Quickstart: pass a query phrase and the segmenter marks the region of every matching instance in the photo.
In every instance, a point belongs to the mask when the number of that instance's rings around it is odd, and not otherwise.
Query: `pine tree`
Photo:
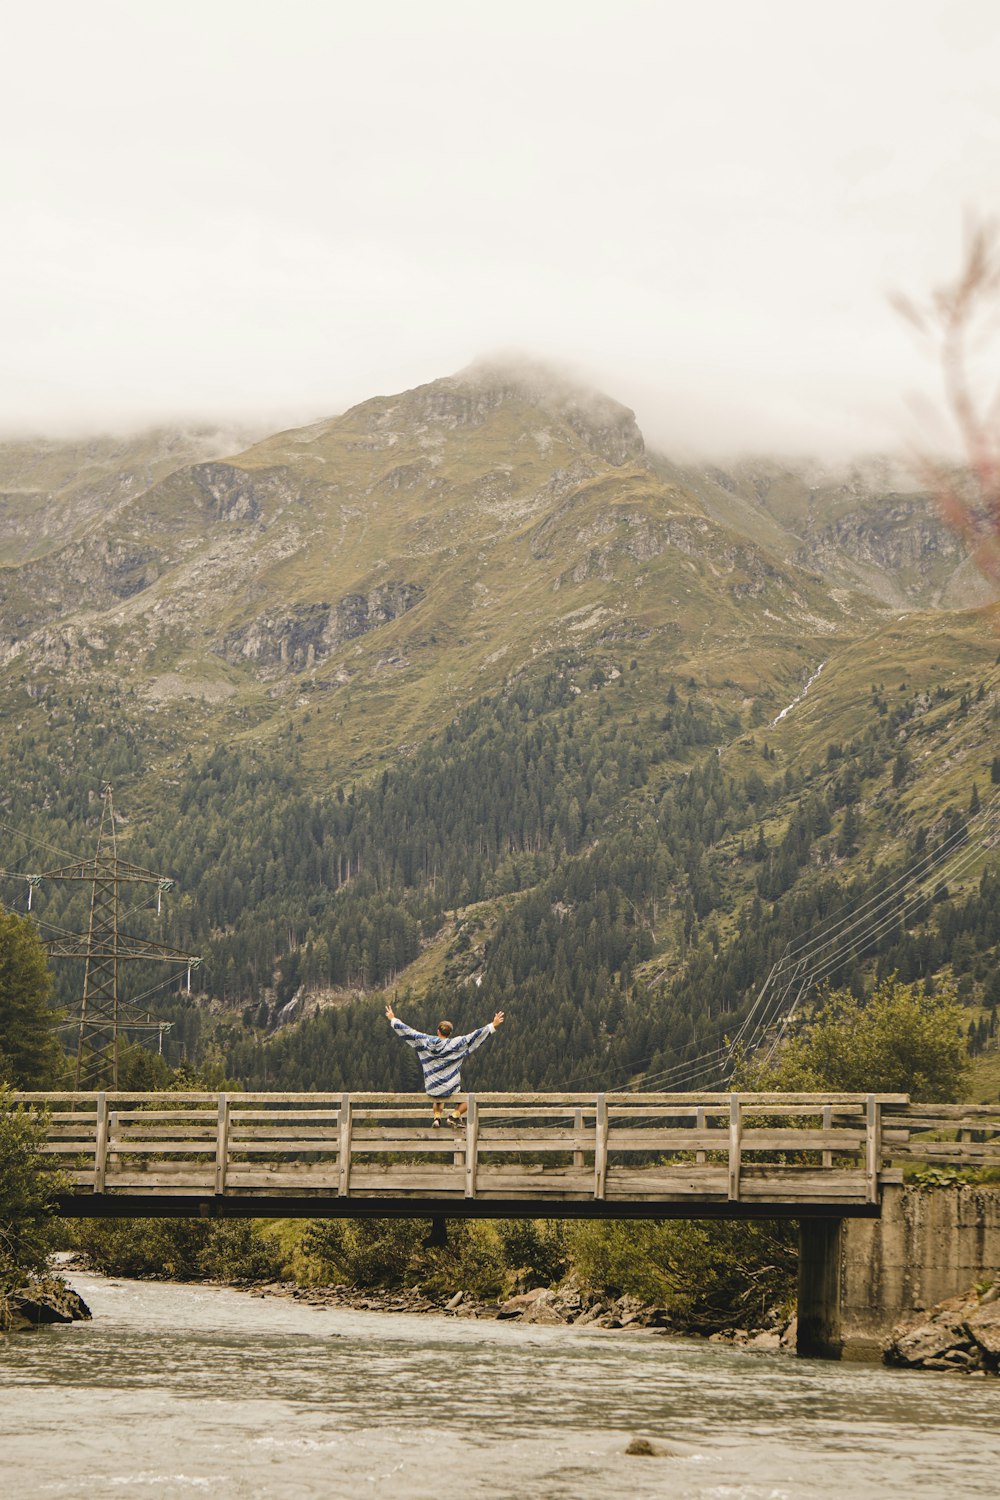
[[[58,1016],[48,1005],[52,982],[45,951],[32,921],[0,909],[0,1081],[25,1089],[44,1088],[58,1081],[62,1066],[62,1054],[54,1029]]]
[[[860,829],[860,820],[855,804],[852,800],[847,804],[837,844],[837,853],[839,857],[849,857],[857,852],[858,840]]]

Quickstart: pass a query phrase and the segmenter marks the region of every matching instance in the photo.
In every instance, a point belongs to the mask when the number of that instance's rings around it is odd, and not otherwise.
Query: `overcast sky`
[[[456,371],[479,356],[512,349],[568,366],[635,408],[648,440],[668,449],[763,447],[847,451],[898,446],[907,431],[906,392],[933,385],[933,368],[885,300],[893,288],[919,294],[958,268],[964,213],[1000,211],[1000,7],[995,0],[682,0],[217,0],[33,0],[6,12],[0,118],[5,229],[0,241],[0,421],[5,428],[105,427],[187,415],[307,420]]]

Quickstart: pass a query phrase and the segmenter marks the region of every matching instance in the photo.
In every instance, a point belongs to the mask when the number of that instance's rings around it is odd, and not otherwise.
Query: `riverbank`
[[[565,1227],[557,1222],[505,1221],[459,1224],[442,1245],[428,1239],[420,1221],[138,1221],[88,1225],[77,1232],[78,1246],[91,1269],[107,1274],[223,1286],[320,1308],[389,1313],[444,1314],[449,1318],[656,1331],[759,1351],[796,1352],[794,1257],[785,1225],[600,1224]],[[881,1331],[866,1350],[866,1359],[959,1372],[997,1373],[993,1350],[961,1327],[952,1336],[938,1326],[917,1339],[912,1336],[933,1315],[922,1311],[893,1333],[895,1352],[887,1355]],[[983,1298],[987,1284],[969,1290],[967,1298]]]
[[[307,1307],[388,1313],[431,1314],[453,1318],[519,1322],[527,1325],[591,1327],[595,1329],[649,1331],[681,1338],[703,1337],[709,1342],[762,1351],[795,1352],[795,1320],[775,1309],[762,1327],[721,1329],[708,1334],[677,1322],[667,1310],[626,1294],[613,1298],[589,1291],[573,1278],[556,1288],[540,1286],[506,1298],[487,1300],[460,1289],[446,1296],[429,1294],[419,1287],[387,1289],[364,1289],[349,1285],[303,1286],[293,1282],[273,1282],[244,1288],[251,1296],[285,1298]]]
[[[788,1327],[793,1305],[797,1256],[794,1229],[783,1223],[585,1222],[490,1220],[454,1223],[443,1242],[427,1236],[427,1223],[419,1220],[143,1220],[86,1222],[74,1228],[75,1246],[95,1271],[115,1276],[148,1277],[271,1290],[272,1294],[362,1310],[464,1312],[460,1315],[570,1324],[584,1321],[604,1328],[648,1327],[744,1342],[761,1334],[777,1346]]]

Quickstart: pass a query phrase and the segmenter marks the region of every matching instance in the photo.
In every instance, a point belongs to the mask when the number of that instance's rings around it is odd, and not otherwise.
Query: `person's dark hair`
[[[438,1031],[439,1035],[446,1038],[451,1036],[453,1029],[453,1022],[449,1020],[443,1020],[439,1022]]]

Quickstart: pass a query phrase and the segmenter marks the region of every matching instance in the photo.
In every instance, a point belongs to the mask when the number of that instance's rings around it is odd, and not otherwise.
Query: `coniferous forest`
[[[159,806],[121,824],[120,841],[130,860],[179,880],[157,915],[145,890],[126,924],[202,959],[190,976],[138,964],[126,974],[132,1000],[172,1026],[163,1043],[164,1061],[196,1067],[213,1057],[226,1076],[249,1088],[365,1089],[418,1087],[414,1056],[395,1042],[381,1016],[386,996],[412,1024],[431,1029],[443,1013],[467,1030],[503,1007],[510,1018],[501,1040],[478,1055],[471,1071],[482,1088],[621,1087],[633,1080],[673,1087],[717,1084],[720,1051],[753,1017],[754,1000],[781,954],[848,927],[814,978],[864,991],[884,976],[954,985],[967,1006],[969,1052],[989,1052],[997,1033],[1000,867],[991,854],[991,782],[915,821],[900,810],[922,741],[988,706],[988,696],[872,691],[860,730],[847,742],[830,742],[811,765],[780,768],[768,742],[719,699],[680,679],[658,683],[656,709],[622,711],[619,682],[590,682],[568,662],[466,708],[437,736],[367,782],[333,785],[306,773],[292,735],[272,745],[219,745],[199,763],[176,739],[174,780]],[[69,729],[110,708],[81,697],[52,709],[48,739],[23,741],[3,809],[13,858],[60,865],[60,851],[92,843],[101,803],[83,778],[60,772],[61,795],[42,802],[32,791],[31,767],[54,771]],[[43,880],[32,899],[41,934],[84,927],[86,890]],[[122,789],[118,807],[151,751],[139,724],[105,738],[105,765]],[[54,1001],[72,1011],[81,965],[68,961],[56,967]],[[898,884],[901,903],[875,923],[864,915]],[[128,722],[128,704],[109,705]]]

